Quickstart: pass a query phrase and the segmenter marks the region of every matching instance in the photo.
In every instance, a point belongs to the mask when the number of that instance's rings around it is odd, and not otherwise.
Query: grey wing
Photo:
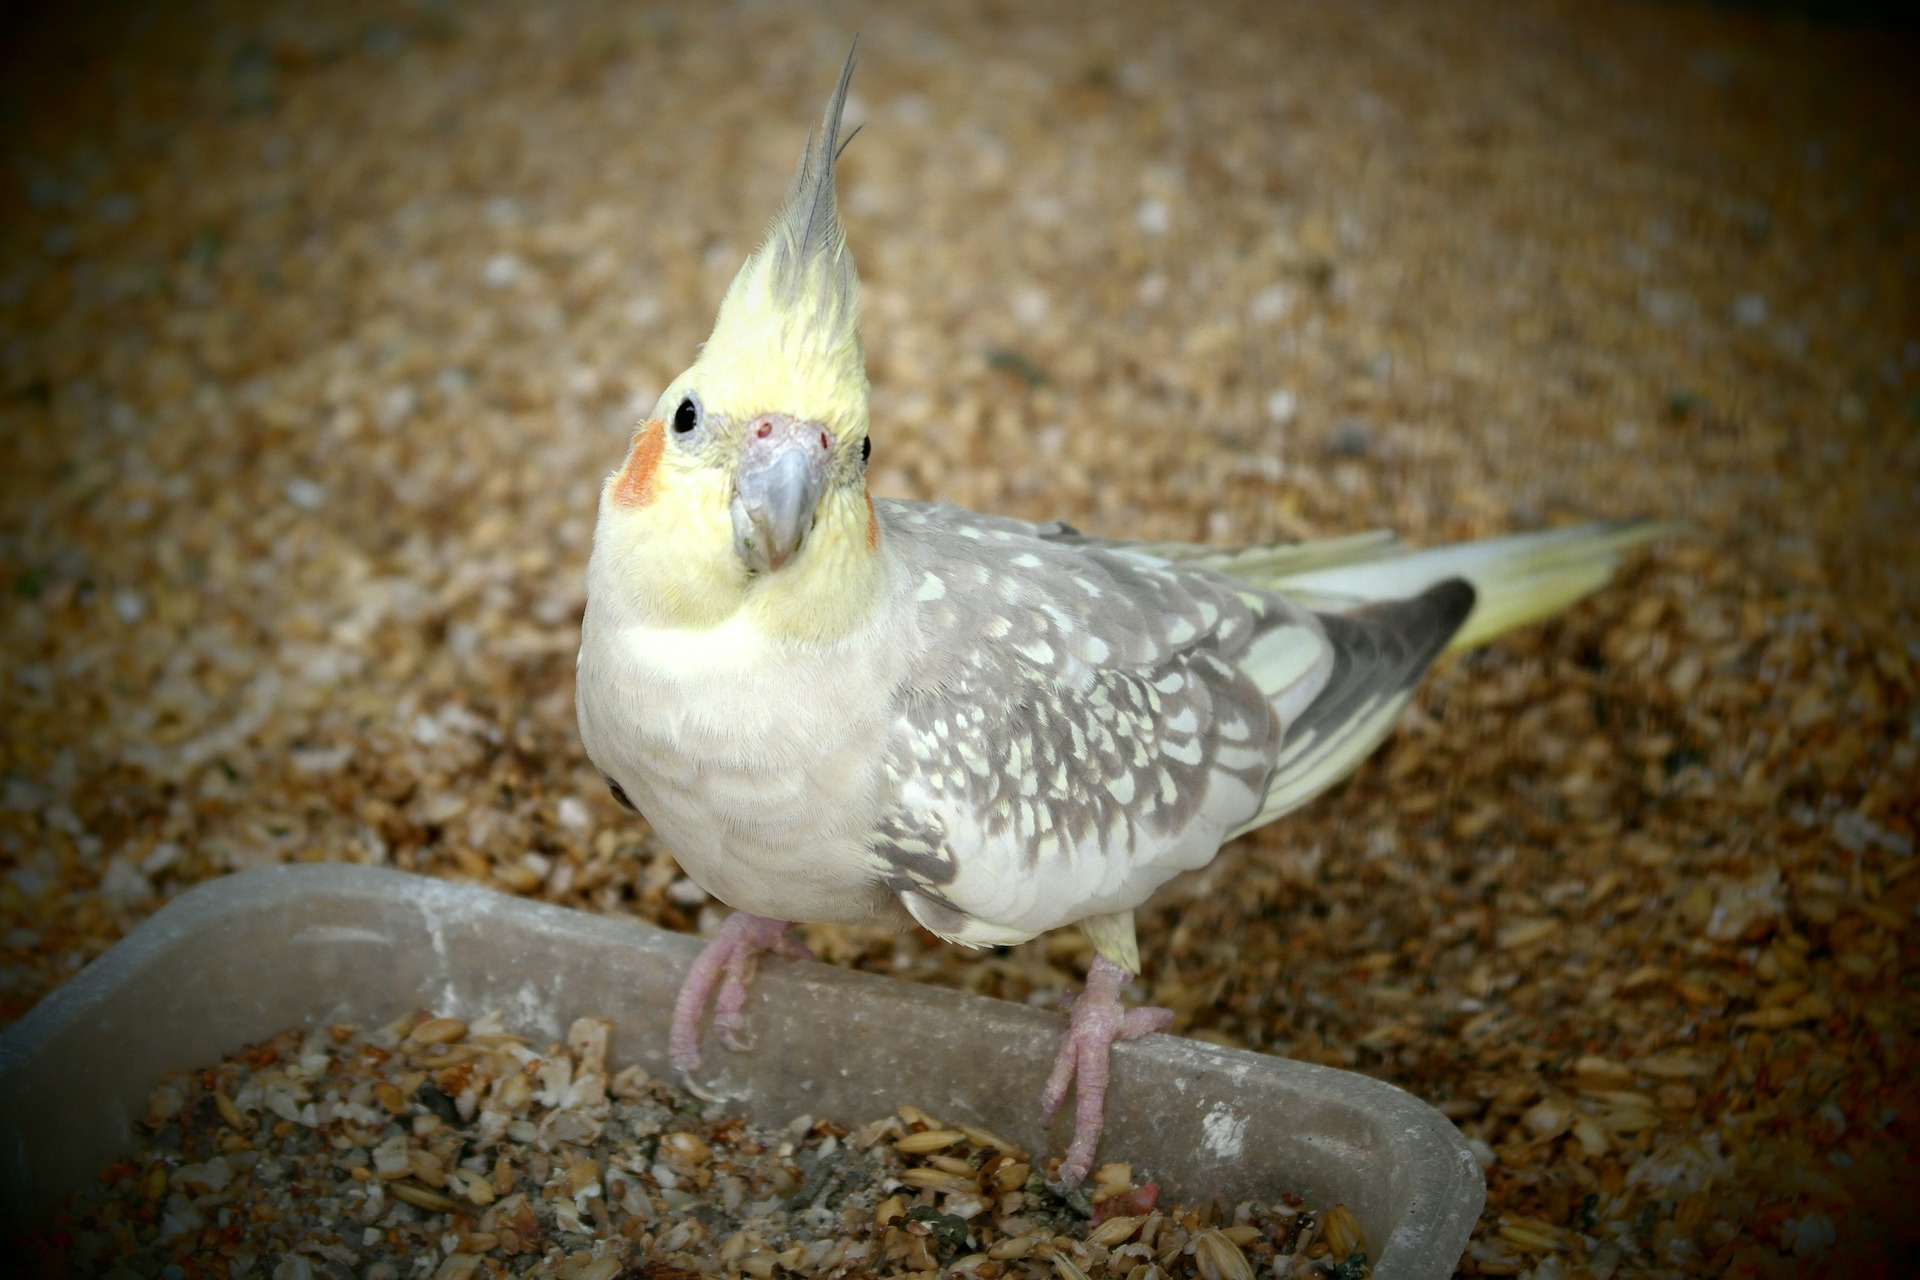
[[[1172,875],[1210,860],[1225,835],[1260,811],[1285,722],[1307,706],[1335,666],[1334,649],[1318,619],[1287,601],[1224,577],[1048,527],[977,517],[954,508],[886,505],[890,533],[916,575],[910,589],[928,645],[919,678],[904,705],[887,767],[896,805],[876,831],[873,845],[890,888],[921,922],[950,939],[977,944],[1016,941],[1088,916],[1132,908]]]
[[[1352,772],[1386,737],[1427,669],[1465,622],[1475,604],[1475,590],[1464,578],[1450,578],[1409,599],[1352,607],[1340,602],[1321,604],[1290,590],[1287,598],[1316,610],[1332,648],[1333,666],[1306,706],[1284,709],[1285,732],[1260,812],[1232,833],[1243,834],[1298,808]],[[1271,581],[1324,568],[1345,567],[1390,558],[1404,548],[1389,530],[1374,531],[1305,543],[1227,548],[1177,543],[1105,543],[1245,581]],[[1040,535],[1085,544],[1099,542],[1062,525],[1061,532]]]
[[[1465,622],[1475,603],[1474,587],[1462,578],[1451,578],[1407,599],[1317,613],[1331,645],[1332,666],[1325,673],[1325,687],[1311,682],[1293,687],[1293,705],[1281,705],[1284,735],[1260,812],[1232,833],[1237,836],[1272,821],[1307,802],[1351,773],[1386,737],[1429,666]],[[1038,536],[1061,542],[1127,551],[1256,583],[1331,566],[1347,566],[1388,558],[1403,548],[1391,531],[1378,530],[1306,543],[1226,548],[1180,543],[1126,543],[1097,539],[1062,524],[1031,527]],[[1312,701],[1299,705],[1299,691],[1313,688]]]
[[[1120,551],[1166,563],[1192,566],[1258,586],[1304,573],[1388,559],[1405,550],[1392,530],[1381,529],[1303,542],[1225,547],[1195,543],[1118,540],[1083,533],[1064,521],[1034,522],[969,512],[945,504],[944,511],[964,517],[983,528],[1004,528],[1059,544]],[[900,503],[904,506],[937,511],[943,508],[930,504]]]
[[[965,527],[1065,543],[1106,542],[1082,534],[1070,524],[1059,520],[1037,522],[965,509],[945,501],[933,503],[900,499],[875,499],[876,508],[887,520],[925,528],[952,528]],[[1126,544],[1104,543],[1115,546]]]

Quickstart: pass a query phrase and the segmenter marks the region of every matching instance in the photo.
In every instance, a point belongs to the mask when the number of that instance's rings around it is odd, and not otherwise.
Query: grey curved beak
[[[737,466],[731,512],[737,554],[753,573],[778,570],[798,552],[812,527],[815,509],[823,491],[831,455],[831,440],[820,425],[776,414],[757,417],[746,425]]]

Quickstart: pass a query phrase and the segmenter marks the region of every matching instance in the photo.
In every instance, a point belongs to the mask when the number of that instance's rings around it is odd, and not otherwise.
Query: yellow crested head
[[[714,330],[693,366],[673,381],[635,437],[625,464],[604,486],[588,591],[614,593],[653,624],[694,629],[711,628],[745,610],[765,631],[790,638],[823,637],[845,632],[878,587],[880,530],[866,490],[868,391],[859,326],[859,283],[838,217],[834,181],[842,115],[854,63],[850,53],[817,133],[811,133],[786,202],[722,299]]]
[[[811,132],[785,204],[770,224],[760,247],[746,261],[723,298],[713,330],[689,376],[698,378],[711,404],[747,413],[767,405],[826,425],[837,436],[857,442],[866,436],[868,388],[860,332],[859,282],[838,215],[835,185],[836,160],[844,145],[838,133],[854,62],[850,54],[817,132]]]

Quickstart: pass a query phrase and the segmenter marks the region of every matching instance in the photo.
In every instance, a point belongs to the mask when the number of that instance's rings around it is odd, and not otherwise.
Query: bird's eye
[[[862,444],[862,460],[864,466],[870,459],[872,450],[870,437],[864,437]]]
[[[692,397],[688,396],[682,399],[675,412],[673,420],[673,431],[679,435],[685,435],[693,431],[698,424],[699,414],[698,406]]]

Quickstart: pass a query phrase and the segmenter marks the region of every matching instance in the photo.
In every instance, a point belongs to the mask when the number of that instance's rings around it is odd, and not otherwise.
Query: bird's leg
[[[1173,1010],[1159,1007],[1124,1008],[1119,999],[1134,974],[1096,953],[1083,991],[1073,1004],[1070,1023],[1043,1096],[1044,1117],[1050,1120],[1072,1084],[1076,1091],[1075,1128],[1071,1144],[1058,1172],[1061,1185],[1069,1190],[1079,1185],[1090,1171],[1095,1148],[1102,1130],[1104,1101],[1109,1075],[1109,1056],[1114,1043],[1170,1029]]]
[[[787,936],[788,922],[737,911],[726,919],[696,960],[677,996],[670,1030],[669,1053],[671,1064],[684,1074],[700,1064],[699,1023],[710,997],[714,1005],[714,1025],[722,1044],[735,1050],[743,1047],[736,1038],[744,1023],[743,1012],[748,984],[753,977],[759,954],[773,951],[793,959],[809,959],[812,955],[803,944]]]

